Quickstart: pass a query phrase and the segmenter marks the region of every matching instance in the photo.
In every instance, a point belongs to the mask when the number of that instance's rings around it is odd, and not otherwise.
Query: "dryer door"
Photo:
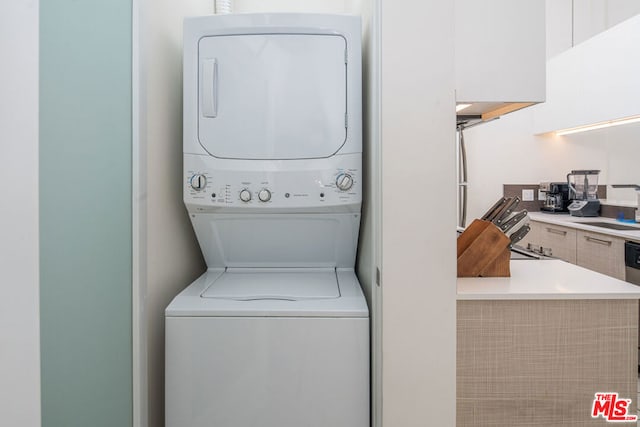
[[[214,157],[236,159],[292,159],[329,157],[338,151],[346,140],[346,40],[338,35],[292,34],[247,34],[203,37],[199,43],[199,105],[198,134],[200,145]]]

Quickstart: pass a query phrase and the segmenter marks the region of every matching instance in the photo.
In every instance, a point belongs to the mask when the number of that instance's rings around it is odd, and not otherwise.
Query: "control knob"
[[[203,174],[194,174],[190,179],[190,184],[193,189],[197,191],[201,191],[205,188],[207,183],[207,179],[205,175]]]
[[[336,184],[338,188],[342,191],[346,191],[350,189],[353,185],[354,181],[353,182],[353,178],[350,174],[346,173],[340,173],[336,178]]]
[[[249,202],[251,199],[251,192],[247,189],[243,189],[240,193],[239,195],[240,199],[244,202]]]
[[[271,198],[271,192],[267,189],[263,189],[258,193],[258,197],[261,202],[266,202],[270,200]]]

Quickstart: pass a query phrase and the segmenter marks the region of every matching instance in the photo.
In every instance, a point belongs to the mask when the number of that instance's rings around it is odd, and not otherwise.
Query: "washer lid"
[[[200,295],[204,298],[228,299],[241,301],[260,300],[288,300],[293,301],[311,299],[334,299],[340,297],[340,293],[335,269],[293,268],[280,269],[274,268],[229,268]]]

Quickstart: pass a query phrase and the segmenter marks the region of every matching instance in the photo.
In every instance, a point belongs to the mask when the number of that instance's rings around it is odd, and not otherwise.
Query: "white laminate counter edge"
[[[576,217],[568,215],[558,214],[549,214],[541,212],[530,212],[529,215],[531,221],[541,222],[561,226],[573,228],[595,233],[617,237],[640,242],[640,226],[637,224],[629,224],[617,221],[613,219],[604,217]],[[584,224],[584,222],[595,222],[597,221],[624,225],[635,226],[639,228],[639,231],[617,230],[594,226]]]
[[[560,260],[512,260],[511,265],[511,277],[505,278],[457,278],[457,300],[548,300],[571,299],[640,299],[640,287]]]

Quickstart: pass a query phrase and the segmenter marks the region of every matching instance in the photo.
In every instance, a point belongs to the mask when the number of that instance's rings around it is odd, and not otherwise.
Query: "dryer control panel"
[[[353,206],[358,212],[362,198],[362,188],[361,157],[359,153],[350,155],[334,156],[328,159],[286,160],[267,161],[261,160],[221,160],[210,156],[184,155],[184,200],[190,212],[212,212],[230,208],[235,209],[316,209],[344,206]]]

